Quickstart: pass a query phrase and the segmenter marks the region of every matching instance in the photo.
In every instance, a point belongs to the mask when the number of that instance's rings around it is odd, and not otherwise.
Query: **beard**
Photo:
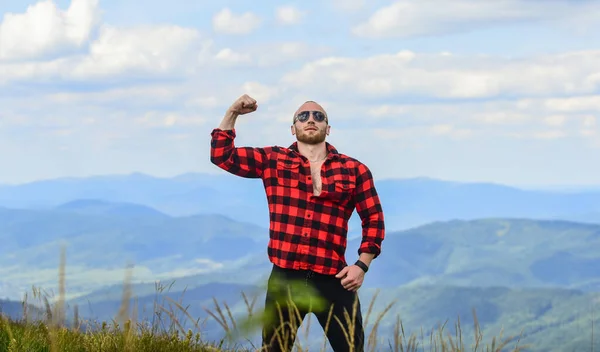
[[[307,144],[312,145],[318,144],[324,142],[326,138],[326,129],[319,129],[316,131],[308,131],[300,130],[302,131],[297,131],[296,135],[297,141]]]

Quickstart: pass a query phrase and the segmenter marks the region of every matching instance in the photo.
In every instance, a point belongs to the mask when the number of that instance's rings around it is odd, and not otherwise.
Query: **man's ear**
[[[295,127],[293,124],[291,127],[291,134],[294,135],[295,135],[296,131],[295,132]]]
[[[329,135],[330,133],[330,127],[332,126],[328,125],[327,124],[326,134]]]

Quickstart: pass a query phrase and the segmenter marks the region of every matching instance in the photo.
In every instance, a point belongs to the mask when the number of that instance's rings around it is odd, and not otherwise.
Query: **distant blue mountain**
[[[53,208],[72,201],[84,199],[122,203],[133,203],[146,206],[171,216],[184,216],[202,213],[223,214],[239,221],[249,222],[264,227],[268,227],[268,210],[262,182],[256,179],[246,179],[223,173],[216,175],[190,173],[171,178],[159,178],[137,173],[128,175],[100,176],[85,178],[65,178],[35,182],[14,186],[0,187],[0,205],[12,208]],[[458,219],[467,220],[485,217],[517,217],[539,219],[557,219],[600,223],[600,191],[562,192],[528,190],[488,183],[462,183],[424,178],[375,180],[382,201],[388,230],[402,230],[436,221],[444,221]],[[355,211],[350,223],[351,235],[360,234],[360,220]]]
[[[112,202],[90,199],[79,199],[57,206],[56,209],[84,214],[97,215],[105,215],[125,217],[162,217],[167,218],[169,216],[150,207],[131,203],[119,202]]]
[[[33,320],[39,320],[44,319],[45,315],[42,309],[28,301],[26,306],[23,301],[15,301],[0,299],[0,318],[6,317],[15,320],[21,320],[25,318]]]

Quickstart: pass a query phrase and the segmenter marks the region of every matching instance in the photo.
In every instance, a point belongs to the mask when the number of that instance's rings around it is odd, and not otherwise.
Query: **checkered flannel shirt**
[[[381,245],[385,233],[383,212],[370,170],[362,163],[337,151],[331,144],[326,143],[328,155],[323,164],[321,175],[322,191],[318,197],[313,194],[309,160],[299,153],[295,142],[287,148],[274,146],[260,148],[250,147],[235,147],[234,140],[236,136],[235,130],[223,130],[216,128],[211,133],[211,162],[227,172],[241,177],[262,179],[267,197],[270,217],[268,255],[271,262],[279,267],[295,269],[307,269],[323,274],[330,275],[335,274],[347,265],[345,254],[347,242],[348,222],[355,208],[362,221],[362,241],[357,253],[372,253],[377,257],[381,251]]]

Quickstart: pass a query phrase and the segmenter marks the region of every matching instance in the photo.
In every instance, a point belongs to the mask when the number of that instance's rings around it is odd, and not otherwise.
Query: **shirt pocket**
[[[356,188],[356,177],[345,172],[337,174],[334,174],[332,178],[333,187],[331,187],[332,191],[331,197],[336,201],[340,203],[345,203],[351,200],[354,196]]]
[[[335,188],[335,192],[344,193],[351,193],[353,194],[355,190],[355,178],[354,180],[351,176],[345,175],[336,175],[338,176],[334,176],[333,180]]]
[[[280,157],[277,161],[276,173],[277,183],[279,186],[295,188],[299,186],[300,172],[300,162],[291,158],[287,157]]]

